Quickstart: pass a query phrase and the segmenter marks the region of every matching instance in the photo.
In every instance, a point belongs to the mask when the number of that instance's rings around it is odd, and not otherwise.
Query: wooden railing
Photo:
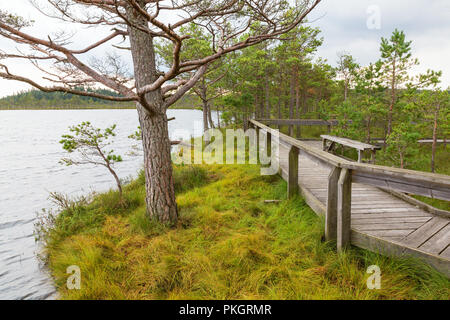
[[[337,240],[338,251],[350,244],[351,224],[351,201],[352,183],[359,183],[391,190],[438,199],[450,201],[450,176],[410,170],[360,163],[349,161],[313,147],[308,144],[286,135],[256,120],[249,120],[249,126],[254,127],[259,135],[261,131],[268,136],[266,140],[270,145],[271,135],[279,135],[279,142],[289,148],[288,165],[288,196],[299,194],[299,158],[300,154],[331,169],[328,181],[328,194],[326,208],[326,216],[325,235],[327,240]]]
[[[306,126],[327,126],[327,132],[330,133],[332,126],[338,125],[338,120],[327,120],[329,121],[318,119],[259,119],[258,122],[263,123],[269,125],[277,125],[280,131],[282,126],[289,126],[289,133],[293,136],[293,128],[297,126],[297,137],[299,138],[301,135],[301,127]]]

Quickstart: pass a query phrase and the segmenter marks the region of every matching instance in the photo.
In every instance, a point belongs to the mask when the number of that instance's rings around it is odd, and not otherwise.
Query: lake
[[[0,287],[0,299],[53,299],[57,296],[51,279],[37,257],[39,247],[35,240],[34,228],[37,212],[52,206],[48,198],[50,192],[57,192],[67,194],[73,197],[94,191],[105,191],[115,187],[114,179],[104,167],[74,166],[69,167],[59,164],[59,160],[66,155],[59,143],[62,134],[68,133],[68,127],[88,120],[96,127],[104,128],[117,123],[117,135],[111,148],[123,156],[124,161],[114,166],[121,180],[135,177],[142,166],[142,153],[135,156],[127,155],[138,142],[130,140],[128,136],[136,131],[138,126],[137,110],[66,110],[20,111],[0,111]],[[168,116],[177,118],[169,123],[169,132],[172,140],[187,138],[191,135],[201,135],[202,125],[202,112],[198,110],[168,110]]]

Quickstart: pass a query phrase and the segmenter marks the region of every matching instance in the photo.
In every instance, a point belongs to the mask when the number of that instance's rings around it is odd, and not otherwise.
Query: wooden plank
[[[422,224],[428,222],[433,217],[403,217],[399,216],[401,217],[394,217],[372,218],[352,218],[352,224],[353,226],[357,225],[374,224],[389,224],[393,223],[414,222],[421,222]]]
[[[430,252],[435,254],[439,254],[446,249],[450,242],[450,224],[448,224],[448,225],[436,233],[427,241],[419,247],[422,251]]]
[[[439,271],[443,273],[448,277],[450,277],[450,260],[442,255],[439,256],[424,252],[417,249],[405,247],[400,243],[384,239],[373,235],[369,235],[357,230],[352,230],[352,244],[365,249],[385,255],[402,257],[407,256],[414,256],[430,264]]]
[[[328,179],[328,184],[327,207],[326,217],[325,224],[325,239],[328,241],[337,240],[337,224],[338,214],[337,210],[338,202],[338,183],[341,172],[341,168],[335,167],[330,173]]]
[[[325,202],[322,202],[315,196],[306,188],[301,185],[300,184],[301,194],[304,197],[305,201],[311,208],[315,213],[322,216],[326,214],[326,209]]]
[[[450,200],[450,183],[446,186],[432,182],[427,181],[420,179],[410,179],[403,177],[395,177],[375,172],[372,174],[365,172],[361,172],[353,171],[353,181],[360,183],[391,190],[429,197],[444,200]]]
[[[381,213],[357,213],[359,214],[352,213],[352,217],[355,219],[359,219],[380,218],[386,218],[407,217],[430,217],[430,215],[424,212],[416,211],[418,212],[401,212]]]
[[[298,173],[299,163],[299,150],[297,147],[293,146],[290,151],[289,153],[288,174],[288,198],[293,198],[293,197],[298,195],[299,191],[298,182],[299,184],[299,177]]]
[[[350,244],[351,230],[351,198],[352,190],[351,186],[352,182],[351,177],[351,172],[346,169],[342,169],[340,175],[338,182],[337,201],[337,247],[338,251],[342,251],[344,248]]]
[[[408,212],[415,212],[415,211],[419,212],[423,212],[423,211],[419,209],[403,208],[380,208],[378,209],[355,209],[354,208],[353,213],[386,213],[393,212],[397,213]]]
[[[450,246],[449,246],[439,255],[442,257],[446,259],[450,260]]]
[[[371,235],[379,237],[403,237],[407,236],[413,232],[413,230],[409,229],[400,229],[396,230],[369,230],[361,231],[370,235]],[[354,228],[354,229],[358,230],[355,228]]]
[[[402,222],[398,223],[394,223],[382,224],[377,223],[369,224],[371,223],[359,224],[352,224],[354,228],[360,230],[364,231],[385,230],[415,230],[420,227],[425,223],[422,222]]]
[[[416,248],[420,247],[423,244],[433,235],[442,229],[449,224],[449,220],[444,218],[438,217],[433,217],[432,219],[416,230],[408,236],[405,240],[405,245]]]
[[[407,207],[407,204],[399,202],[395,203],[380,203],[376,204],[364,203],[363,204],[359,203],[353,203],[352,201],[352,210],[355,209],[370,209],[389,208],[403,208]],[[411,209],[416,209],[415,207],[411,207]]]
[[[398,192],[391,190],[388,191],[388,192],[398,198],[417,207],[422,209],[427,212],[431,213],[435,215],[443,217],[450,218],[450,212],[445,210],[438,209],[432,206],[418,200],[403,193]]]
[[[359,199],[354,199],[353,197],[352,202],[352,207],[355,206],[368,206],[368,207],[372,206],[376,207],[375,206],[385,205],[387,206],[401,204],[401,202],[397,201],[389,201],[391,200],[385,201],[381,200],[365,201],[365,200],[361,198]],[[410,207],[413,208],[417,208],[415,207]],[[404,206],[405,206],[404,202],[403,205]]]
[[[370,150],[377,150],[381,149],[381,147],[372,145],[358,141],[346,138],[339,137],[327,135],[321,135],[322,140],[326,140],[341,144],[342,145],[357,149],[357,150],[361,151]]]

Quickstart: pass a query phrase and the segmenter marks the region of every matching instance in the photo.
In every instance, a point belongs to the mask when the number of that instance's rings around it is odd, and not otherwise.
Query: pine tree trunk
[[[210,128],[215,128],[215,126],[214,122],[212,118],[211,107],[209,103],[208,106],[207,112],[208,116],[208,120]]]
[[[150,217],[164,223],[173,223],[177,221],[178,215],[174,189],[171,156],[171,145],[168,133],[168,126],[167,117],[165,114],[157,116],[150,116],[146,110],[139,106],[138,109],[141,127],[143,133],[144,165],[146,181],[146,197],[147,211]]]
[[[278,97],[277,112],[278,110],[277,114],[278,119],[282,119],[281,104],[282,94],[280,89],[278,92]],[[278,129],[281,133],[282,126],[280,125],[278,125]]]
[[[290,93],[289,112],[289,119],[293,119],[294,117],[294,108],[296,99],[295,92],[295,87],[296,83],[295,78],[296,74],[294,68],[291,75],[290,84]],[[294,136],[294,132],[293,127],[291,124],[289,127],[289,136]]]
[[[265,95],[266,111],[267,117],[265,118],[270,119],[271,117],[271,113],[270,94],[270,88],[269,79],[267,74],[266,72],[265,81],[265,88],[264,86]]]
[[[298,76],[296,79],[296,103],[295,101],[296,107],[296,119],[300,119],[301,118],[300,113],[300,90],[298,80]],[[301,137],[301,126],[299,125],[297,125],[296,130],[296,137],[299,138]]]
[[[438,119],[438,111],[436,111],[434,116],[433,135],[432,149],[431,168],[431,172],[435,173],[435,159],[437,143],[437,137]]]
[[[388,122],[387,135],[388,137],[392,133],[392,129],[393,111],[396,99],[396,60],[394,60],[393,63],[393,67],[391,83],[391,101],[388,112]]]
[[[208,122],[208,102],[205,100],[203,100],[203,105],[202,110],[203,108],[203,127],[204,131],[207,131],[209,129]]]
[[[171,157],[171,145],[168,133],[168,125],[165,106],[163,102],[163,98],[160,90],[156,90],[146,94],[146,100],[153,112],[145,108],[141,104],[137,104],[139,119],[142,131],[144,158],[144,167],[146,182],[146,196],[147,212],[150,218],[154,218],[163,223],[176,223],[178,216],[178,212],[175,197]],[[154,47],[152,36],[136,27],[147,25],[147,20],[134,10],[131,5],[127,9],[127,17],[133,26],[128,26],[134,69],[134,73],[137,89],[154,82],[158,76],[156,66]],[[144,6],[146,1],[138,0],[139,5]]]

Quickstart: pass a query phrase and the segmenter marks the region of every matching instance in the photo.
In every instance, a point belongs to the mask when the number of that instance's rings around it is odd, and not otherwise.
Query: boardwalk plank
[[[411,208],[404,206],[406,207],[400,208],[385,208],[365,209],[356,209],[351,212],[356,213],[378,213],[401,212],[413,212],[417,211],[420,212],[424,211],[416,208]]]
[[[365,233],[379,237],[404,237],[414,231],[409,229],[405,229],[403,230],[372,230],[364,231],[364,233]]]
[[[450,240],[450,224],[445,227],[432,236],[431,238],[419,247],[422,250],[436,254],[440,254],[448,245]]]
[[[352,217],[352,225],[357,226],[355,225],[368,224],[380,224],[401,223],[408,222],[425,223],[432,219],[431,217],[408,217],[401,216],[397,217],[393,217],[373,218],[358,218]]]
[[[409,217],[430,217],[430,214],[429,214],[425,212],[418,211],[414,212],[400,212],[378,213],[357,213],[359,214],[352,213],[352,218],[356,219],[387,218]]]
[[[404,243],[405,244],[414,248],[418,248],[435,234],[449,224],[449,220],[439,217],[434,217],[429,221],[409,235],[409,236],[405,238]]]
[[[445,258],[449,260],[450,260],[450,244],[440,255],[440,257]]]
[[[379,230],[415,230],[423,225],[425,223],[419,222],[402,222],[398,223],[392,223],[382,224],[376,223],[370,224],[372,223],[359,224],[353,225],[354,228],[358,230],[364,231]]]

